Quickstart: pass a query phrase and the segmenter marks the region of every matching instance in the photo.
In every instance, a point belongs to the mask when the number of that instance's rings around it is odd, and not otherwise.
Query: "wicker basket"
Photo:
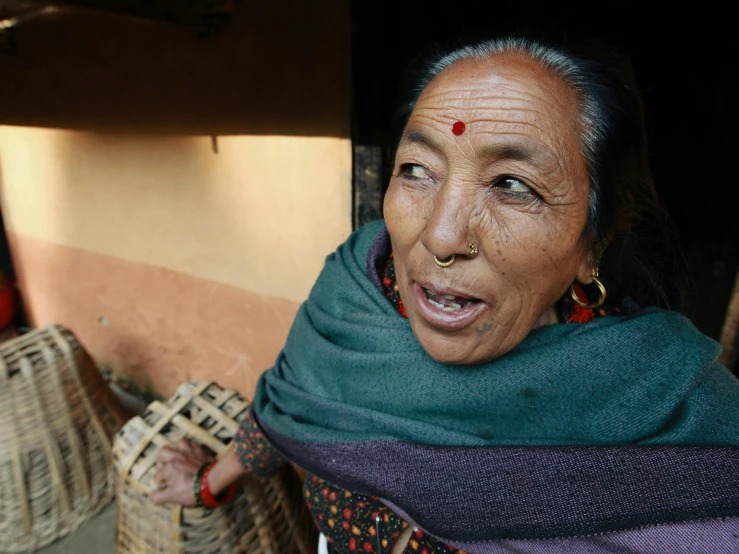
[[[218,456],[224,453],[248,412],[249,404],[235,390],[225,390],[210,382],[191,382],[181,386],[175,396],[165,404],[153,402],[144,414],[129,421],[116,437],[113,452],[118,478],[117,491],[118,511],[117,554],[221,554],[303,554],[315,551],[315,527],[302,500],[300,484],[291,468],[287,467],[276,477],[267,481],[248,479],[230,503],[218,509],[190,508],[174,505],[157,506],[150,502],[148,495],[155,487],[153,481],[159,449],[165,445],[172,445],[182,438],[192,439]]]
[[[0,484],[0,552],[28,552],[45,545],[67,534],[110,501],[114,493],[114,473],[111,461],[111,437],[124,421],[126,414],[93,362],[69,330],[59,326],[51,326],[21,336],[0,346]]]

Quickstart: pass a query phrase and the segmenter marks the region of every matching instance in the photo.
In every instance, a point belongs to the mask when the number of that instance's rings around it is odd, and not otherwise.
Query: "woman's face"
[[[484,61],[464,60],[445,69],[426,87],[413,110],[399,146],[384,209],[393,248],[397,282],[414,333],[425,350],[439,362],[465,364],[483,363],[501,356],[521,342],[533,328],[558,321],[554,305],[574,280],[591,283],[589,253],[583,231],[588,213],[588,176],[581,150],[575,93],[560,79],[523,54],[509,52]],[[445,260],[454,253],[456,261],[448,268],[440,268],[433,259]],[[451,129],[458,120],[464,123],[465,131],[457,136]],[[469,253],[471,241],[479,247],[476,256]]]

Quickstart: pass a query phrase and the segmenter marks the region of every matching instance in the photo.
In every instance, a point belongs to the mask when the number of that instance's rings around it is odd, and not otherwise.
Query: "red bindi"
[[[466,128],[465,124],[461,121],[458,121],[453,124],[452,129],[453,134],[457,136],[463,134]]]

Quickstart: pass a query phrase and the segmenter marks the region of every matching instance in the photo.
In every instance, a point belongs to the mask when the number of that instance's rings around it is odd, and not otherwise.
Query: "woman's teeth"
[[[453,311],[461,309],[479,301],[478,300],[447,294],[438,294],[428,289],[423,288],[427,297],[427,301],[434,306],[444,311]]]

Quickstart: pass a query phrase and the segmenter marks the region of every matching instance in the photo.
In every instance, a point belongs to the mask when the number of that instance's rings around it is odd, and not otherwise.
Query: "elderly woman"
[[[154,502],[218,505],[240,475],[269,476],[288,461],[307,470],[303,494],[322,533],[322,552],[473,552],[738,552],[739,541],[739,383],[716,359],[720,348],[669,307],[676,301],[671,224],[656,200],[647,166],[641,104],[629,72],[616,62],[581,57],[525,39],[500,39],[460,48],[434,61],[421,76],[406,109],[385,206],[385,219],[357,231],[331,256],[296,318],[283,353],[259,381],[249,423],[239,433],[235,450],[214,464],[189,443],[161,452],[158,477],[164,487],[152,495]]]

